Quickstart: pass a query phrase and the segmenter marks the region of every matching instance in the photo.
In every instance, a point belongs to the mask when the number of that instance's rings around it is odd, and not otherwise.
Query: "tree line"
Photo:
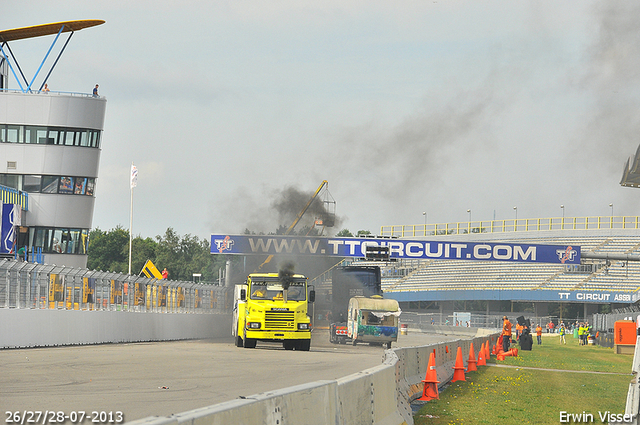
[[[202,281],[212,282],[217,279],[217,270],[227,261],[223,256],[211,254],[209,241],[189,234],[180,237],[173,228],[168,228],[165,233],[154,238],[137,236],[132,239],[131,272],[136,275],[140,274],[143,267],[147,260],[151,260],[159,270],[166,268],[169,273],[169,279],[192,281],[194,272],[202,274]],[[104,231],[98,228],[91,231],[89,237],[88,261],[86,265],[89,269],[124,273],[128,273],[129,253],[129,231],[119,226],[113,229]]]

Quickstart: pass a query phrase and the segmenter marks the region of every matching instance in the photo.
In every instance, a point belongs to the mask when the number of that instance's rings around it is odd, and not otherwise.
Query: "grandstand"
[[[584,316],[597,312],[599,304],[610,304],[612,308],[626,307],[638,300],[640,285],[640,262],[631,260],[640,259],[640,220],[636,217],[589,217],[585,218],[557,218],[425,225],[421,226],[383,226],[381,235],[420,240],[514,243],[581,246],[582,258],[580,265],[452,260],[405,260],[383,263],[382,270],[384,296],[396,299],[408,310],[410,302],[420,301],[437,302],[441,312],[453,311],[454,301],[487,301],[487,312],[497,310],[496,301],[530,302],[534,304],[537,313],[546,314],[551,303],[584,303]],[[594,254],[626,259],[620,260],[590,258]]]

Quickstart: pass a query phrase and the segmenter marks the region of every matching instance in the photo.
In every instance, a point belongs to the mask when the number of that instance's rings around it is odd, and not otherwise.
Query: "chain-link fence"
[[[0,261],[0,308],[56,309],[77,310],[98,310],[209,313],[228,312],[233,308],[233,288],[185,281],[159,280],[119,273],[95,271],[52,265],[47,265],[4,259]]]

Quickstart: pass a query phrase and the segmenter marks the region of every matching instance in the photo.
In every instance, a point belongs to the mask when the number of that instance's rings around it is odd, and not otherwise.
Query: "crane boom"
[[[294,220],[290,227],[286,230],[285,235],[289,235],[294,229],[302,217],[306,212],[313,202],[317,197],[322,189],[327,185],[328,185],[328,181],[324,180],[323,181],[314,194],[305,206],[297,216]]]
[[[303,216],[324,187],[328,185],[328,181],[324,180],[323,181],[314,194],[305,206],[296,217],[284,234],[289,235],[294,229]],[[257,271],[261,269],[264,265],[269,263],[272,259],[274,255],[269,255],[265,261],[257,268]]]

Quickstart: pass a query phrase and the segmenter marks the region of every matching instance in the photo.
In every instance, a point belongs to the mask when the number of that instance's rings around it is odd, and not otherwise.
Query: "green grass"
[[[429,402],[414,415],[415,425],[468,424],[559,424],[561,411],[577,414],[585,412],[593,414],[595,423],[600,423],[598,412],[624,413],[625,403],[631,375],[632,356],[614,354],[613,350],[597,346],[579,346],[574,338],[567,338],[567,345],[558,345],[557,338],[543,338],[543,346],[534,345],[532,352],[520,350],[517,358],[508,357],[502,362],[497,362],[494,355],[489,363],[516,366],[509,368],[493,366],[480,366],[478,371],[466,373],[466,380],[451,384],[440,393],[440,399]],[[574,373],[566,371],[608,372],[621,374]],[[562,369],[562,371],[548,371],[543,369]]]

